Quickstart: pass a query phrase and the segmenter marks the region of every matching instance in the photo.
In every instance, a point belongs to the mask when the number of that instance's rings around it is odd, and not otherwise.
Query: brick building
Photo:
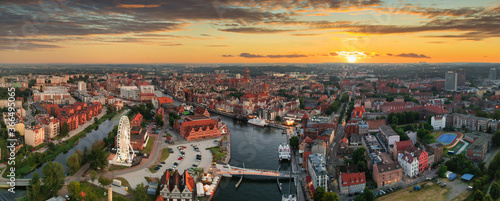
[[[400,181],[402,181],[403,173],[403,171],[401,165],[397,162],[391,162],[393,163],[388,163],[384,164],[384,163],[375,164],[373,167],[373,179],[379,188],[382,187],[391,185],[395,184]]]
[[[137,113],[132,119],[130,122],[130,126],[133,127],[141,127],[141,125],[143,121],[143,115],[142,115],[139,113]]]
[[[199,114],[195,114],[197,115],[192,115],[188,116],[184,119],[178,120],[174,123],[174,129],[184,138],[189,141],[192,140],[204,139],[209,138],[218,137],[227,133],[228,131],[225,125],[220,119],[218,120],[213,119]]]
[[[353,194],[357,192],[360,192],[364,190],[366,186],[366,183],[365,172],[360,172],[362,173],[342,173],[340,177],[339,176],[339,181],[340,193],[345,195],[348,194]]]

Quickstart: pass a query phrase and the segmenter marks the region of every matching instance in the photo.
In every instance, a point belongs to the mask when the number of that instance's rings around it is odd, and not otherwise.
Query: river
[[[119,118],[115,117],[111,120],[107,120],[99,125],[98,130],[94,130],[86,135],[85,137],[80,140],[76,146],[68,151],[57,156],[54,161],[62,164],[62,165],[66,175],[67,171],[66,159],[73,155],[77,150],[83,151],[85,147],[90,151],[93,143],[97,140],[101,140],[108,135],[109,132],[112,131],[113,127],[119,123]],[[45,163],[38,167],[33,171],[29,174],[24,176],[23,178],[32,178],[34,172],[38,172],[41,178],[43,175],[42,171],[43,167],[49,162],[45,162]]]
[[[245,122],[239,121],[226,117],[221,117],[223,121],[227,126],[231,133],[231,158],[230,165],[242,167],[244,162],[246,168],[277,170],[280,166],[277,149],[280,143],[286,143],[286,135],[281,134],[282,130],[269,127],[262,128],[251,125]],[[237,190],[235,186],[240,177],[226,178],[222,179],[214,195],[214,201],[248,201],[259,200],[274,201],[281,200],[281,194],[277,183],[276,178],[259,177],[251,176],[246,176]],[[295,187],[292,180],[286,179],[281,179],[283,193],[288,194],[290,188],[292,193],[295,193]],[[291,167],[289,163],[281,163],[281,171],[290,171]],[[174,100],[174,105],[180,105],[181,102]],[[212,117],[217,117],[218,115],[212,113]],[[157,96],[160,95],[157,91]],[[170,97],[169,95],[163,95]]]

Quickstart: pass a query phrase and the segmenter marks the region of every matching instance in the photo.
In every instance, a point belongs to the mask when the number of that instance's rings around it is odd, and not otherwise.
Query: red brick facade
[[[186,117],[184,120],[177,120],[174,125],[174,129],[178,131],[182,137],[189,141],[194,140],[210,138],[217,137],[222,135],[221,130],[220,130],[222,126],[221,122],[218,122],[214,119],[208,118],[202,115],[194,115]]]

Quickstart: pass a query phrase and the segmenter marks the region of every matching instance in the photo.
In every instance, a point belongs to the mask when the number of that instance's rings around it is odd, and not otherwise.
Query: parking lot
[[[165,163],[163,164],[160,163],[161,167],[158,168],[157,172],[153,173],[149,170],[149,167],[130,173],[123,175],[124,178],[127,179],[131,186],[135,187],[138,183],[143,183],[147,185],[147,182],[144,177],[160,178],[167,169],[171,168],[178,171],[182,174],[186,170],[193,168],[193,164],[197,165],[200,168],[204,168],[205,172],[209,169],[212,163],[212,156],[210,150],[205,149],[218,145],[214,143],[214,140],[220,140],[220,138],[205,139],[207,140],[192,141],[186,142],[182,144],[177,144],[173,145],[163,144],[163,148],[171,148],[173,152],[169,156],[165,161],[159,161]],[[181,146],[184,153],[184,157],[180,160],[179,159],[181,151],[177,148]],[[201,160],[196,162],[196,155],[201,154]],[[199,152],[195,151],[193,145],[197,145]],[[178,163],[176,168],[173,167],[174,163]]]

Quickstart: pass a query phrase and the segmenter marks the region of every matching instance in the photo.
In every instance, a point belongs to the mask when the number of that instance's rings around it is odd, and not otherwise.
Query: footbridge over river
[[[285,172],[269,170],[259,169],[242,168],[240,167],[231,166],[228,164],[216,164],[217,169],[215,173],[220,174],[226,177],[231,177],[234,175],[250,175],[261,176],[270,177],[287,178],[291,176],[290,172],[289,171]]]

